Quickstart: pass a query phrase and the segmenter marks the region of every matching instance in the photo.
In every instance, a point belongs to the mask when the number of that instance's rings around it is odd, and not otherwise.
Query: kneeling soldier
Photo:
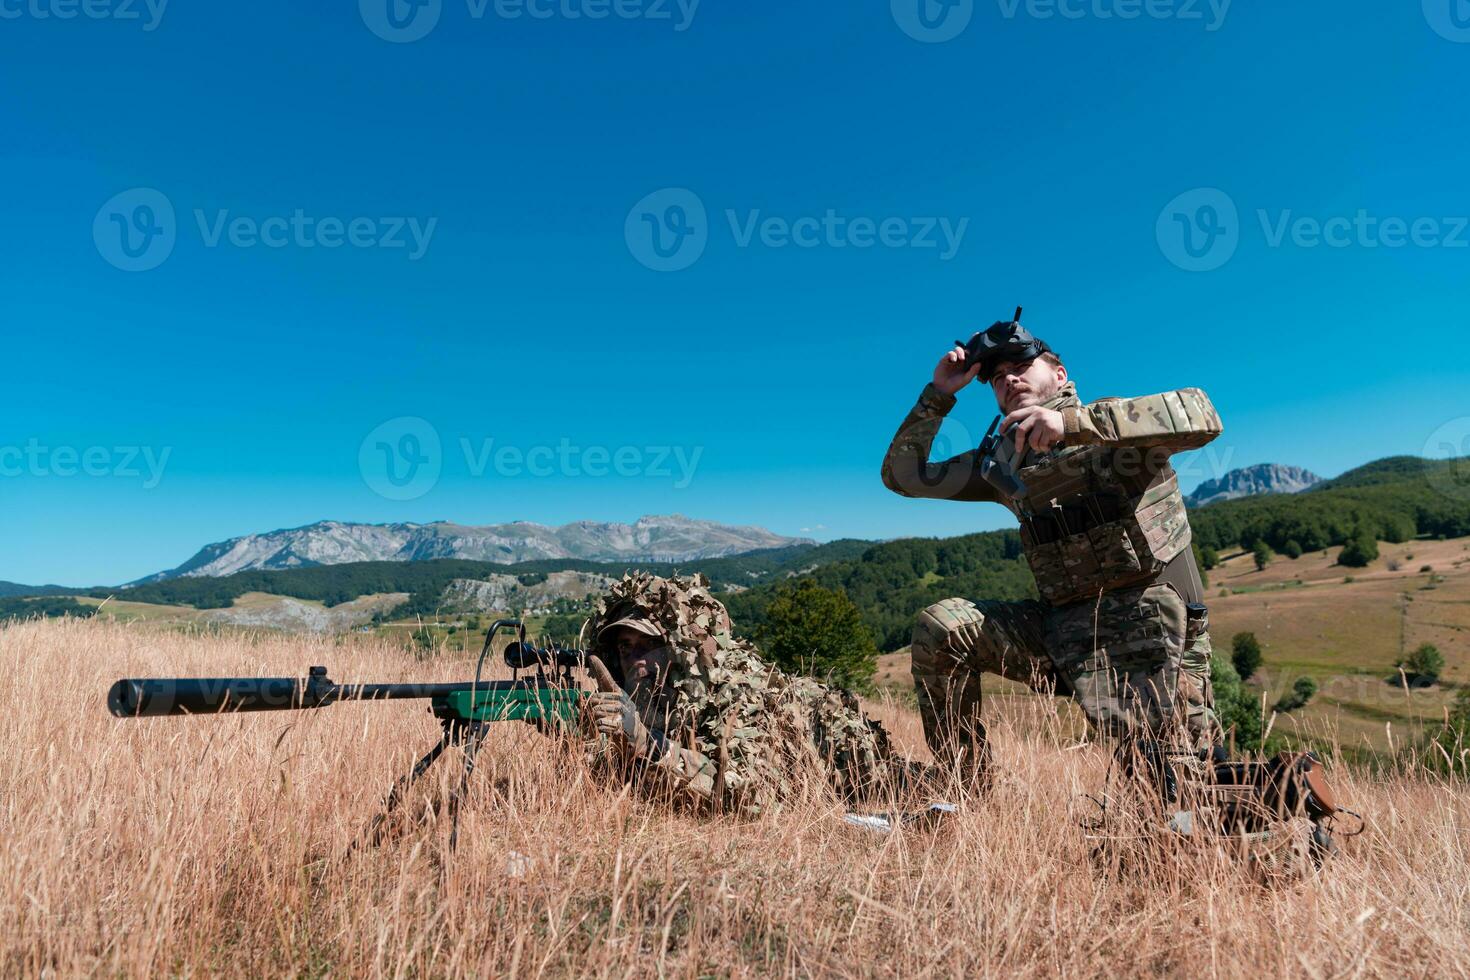
[[[952,598],[921,611],[912,636],[912,671],[927,740],[940,761],[959,768],[962,776],[984,782],[989,758],[981,712],[981,673],[988,672],[1075,697],[1094,727],[1111,735],[1163,743],[1173,752],[1202,759],[1222,738],[1210,690],[1210,646],[1201,582],[1192,552],[1190,525],[1169,455],[1206,444],[1222,432],[1221,420],[1203,391],[1192,388],[1141,397],[1082,402],[1057,354],[1015,321],[1000,322],[946,353],[890,445],[881,470],[884,485],[903,496],[1000,503],[1019,519],[1022,547],[1035,578],[1040,601],[1002,602]],[[929,462],[930,447],[959,390],[977,378],[990,386],[1003,417],[998,442],[939,463]]]

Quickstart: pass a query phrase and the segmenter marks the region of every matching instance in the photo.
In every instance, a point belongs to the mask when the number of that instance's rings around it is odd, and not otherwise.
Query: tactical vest
[[[1026,486],[1026,495],[1009,502],[1020,521],[1021,542],[1042,599],[1055,606],[1096,597],[1102,592],[1140,584],[1158,577],[1170,560],[1189,549],[1191,532],[1177,477],[1163,450],[1142,448],[1115,448],[1092,445],[1061,449],[1038,457],[1031,455],[1017,473]]]

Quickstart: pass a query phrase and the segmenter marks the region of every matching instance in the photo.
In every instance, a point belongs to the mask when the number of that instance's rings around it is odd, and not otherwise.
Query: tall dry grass
[[[1321,876],[1265,888],[1240,862],[1205,849],[1185,849],[1115,872],[1092,860],[1078,797],[1099,790],[1108,757],[1100,747],[1069,747],[1051,705],[1036,699],[1012,702],[992,727],[999,761],[1007,773],[991,794],[936,831],[877,837],[842,825],[836,806],[820,799],[755,822],[671,815],[617,788],[598,785],[568,752],[524,726],[501,725],[484,752],[457,851],[448,854],[444,821],[415,825],[382,847],[344,853],[391,783],[438,734],[422,704],[343,705],[312,712],[117,721],[105,713],[104,690],[119,675],[297,674],[320,662],[340,681],[464,678],[463,663],[415,663],[396,648],[290,637],[196,636],[100,621],[48,621],[0,628],[0,725],[4,747],[0,794],[0,901],[5,975],[651,975],[1145,975],[1462,976],[1470,973],[1470,809],[1461,790],[1403,775],[1370,778],[1336,768],[1332,777],[1372,821]],[[915,716],[889,704],[885,713],[905,744],[919,740]]]

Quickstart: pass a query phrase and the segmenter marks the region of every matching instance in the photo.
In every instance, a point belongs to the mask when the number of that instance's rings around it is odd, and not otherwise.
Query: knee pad
[[[937,669],[949,669],[955,662],[963,660],[963,651],[967,645],[966,640],[978,635],[984,622],[984,616],[971,601],[953,597],[934,604],[921,611],[916,618],[912,636],[911,659],[914,672],[919,673]]]

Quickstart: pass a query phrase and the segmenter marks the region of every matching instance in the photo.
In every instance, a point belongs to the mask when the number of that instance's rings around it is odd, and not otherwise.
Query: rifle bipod
[[[386,798],[383,810],[377,814],[349,850],[354,852],[363,841],[377,847],[392,833],[387,825],[412,785],[425,775],[448,747],[459,747],[463,754],[463,771],[456,787],[448,796],[448,811],[451,822],[449,847],[452,852],[457,846],[459,810],[475,770],[476,757],[488,731],[489,723],[481,721],[468,721],[455,717],[440,718],[442,730],[441,738],[414,766],[410,772],[396,780]],[[439,801],[435,799],[433,807],[437,813]]]

